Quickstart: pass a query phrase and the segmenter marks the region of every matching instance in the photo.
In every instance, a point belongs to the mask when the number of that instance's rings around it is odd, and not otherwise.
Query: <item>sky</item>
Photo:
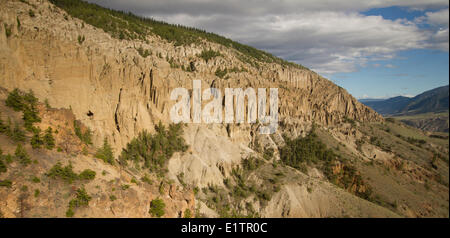
[[[414,96],[424,91],[449,84],[449,0],[443,0],[244,0],[87,0],[99,5],[177,24],[195,27],[219,34],[237,41],[271,53],[281,58],[306,66],[344,88],[357,98],[385,98],[397,96]]]

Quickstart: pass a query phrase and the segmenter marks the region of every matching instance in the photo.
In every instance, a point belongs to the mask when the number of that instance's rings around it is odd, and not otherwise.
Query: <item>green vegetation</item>
[[[212,50],[204,50],[197,56],[203,59],[207,62],[211,59],[217,57],[222,56],[219,52]]]
[[[13,128],[12,126],[12,122],[10,118],[8,116],[8,121],[6,124],[1,118],[1,114],[0,117],[0,134],[4,134],[10,138],[12,140],[17,143],[18,142],[25,142],[26,138],[25,133],[21,128],[17,122],[13,123],[15,124]]]
[[[26,166],[30,164],[31,164],[32,161],[31,161],[30,157],[26,151],[21,144],[18,144],[15,151],[15,159],[17,159],[22,165]]]
[[[306,169],[306,164],[313,164],[317,166],[321,169],[329,181],[345,189],[350,190],[356,187],[356,191],[352,191],[357,195],[365,199],[370,199],[371,193],[371,189],[363,180],[361,176],[357,171],[355,167],[336,154],[331,149],[327,149],[326,145],[320,140],[313,129],[307,136],[303,138],[299,137],[292,140],[285,136],[286,145],[280,150],[280,159],[286,164],[302,171]],[[333,167],[338,165],[341,165],[341,169],[337,171],[333,171]]]
[[[6,157],[7,156],[3,155],[3,152],[1,148],[0,149],[0,174],[3,173],[7,172],[7,164]]]
[[[86,207],[89,205],[89,201],[93,198],[92,197],[88,195],[84,187],[82,188],[77,189],[76,196],[76,197],[69,202],[69,207],[67,211],[66,212],[66,216],[69,217],[73,217],[74,215],[74,209],[80,207]]]
[[[13,129],[8,132],[7,131],[7,136],[9,136],[13,141],[17,143],[18,142],[25,142],[26,138],[25,133],[26,132],[22,130],[17,122],[15,122],[15,125]],[[8,124],[10,122],[9,120]]]
[[[129,13],[103,8],[97,5],[84,2],[80,0],[51,0],[52,3],[63,9],[71,16],[78,18],[95,27],[102,29],[113,37],[120,39],[132,40],[139,39],[145,41],[148,34],[152,34],[156,35],[176,46],[196,44],[200,44],[203,39],[234,49],[240,53],[248,61],[257,61],[269,63],[275,62],[285,66],[290,66],[303,69],[305,67],[278,58],[270,54],[252,47],[235,42],[229,39],[216,34],[193,28],[179,25],[168,24],[163,22],[137,16]]]
[[[83,134],[82,130],[80,126],[80,124],[78,121],[74,121],[73,126],[74,126],[75,134],[81,141],[87,145],[91,145],[92,143],[92,133],[90,129],[88,127]]]
[[[352,127],[356,127],[356,121],[353,119],[346,117],[344,119],[344,123],[348,123],[351,124]]]
[[[144,50],[142,47],[142,46],[137,49],[137,50],[139,54],[140,55],[144,58],[148,57],[149,56],[152,54],[151,51],[150,51],[147,49]]]
[[[5,163],[2,159],[2,157],[1,159],[2,155],[0,152],[0,174],[3,173],[7,172],[7,167]]]
[[[43,139],[46,149],[50,150],[54,149],[55,145],[55,140],[53,136],[53,131],[51,127],[48,127],[46,131],[45,132]]]
[[[115,162],[112,149],[106,137],[104,140],[103,147],[98,149],[96,154],[95,155],[96,158],[102,159],[105,163],[110,163],[108,164],[114,165]]]
[[[154,217],[162,217],[165,213],[165,204],[163,200],[161,199],[153,199],[150,204],[150,208],[149,213]]]
[[[41,129],[36,127],[33,127],[33,135],[30,141],[30,143],[33,149],[41,149],[44,144],[43,137],[42,139],[41,133]]]
[[[39,189],[35,189],[34,193],[34,197],[38,197],[40,194],[40,190]]]
[[[34,176],[33,176],[31,180],[32,180],[33,183],[40,183],[41,181],[38,177]]]
[[[224,78],[228,72],[229,71],[225,68],[226,69],[222,70],[219,68],[215,71],[215,75],[220,78]]]
[[[54,179],[60,178],[69,183],[71,183],[77,179],[78,179],[78,175],[73,171],[73,167],[71,163],[70,162],[68,166],[62,167],[62,164],[59,162],[57,162],[47,173],[46,175],[51,178]]]
[[[96,172],[92,170],[88,169],[86,169],[82,171],[78,176],[79,179],[82,180],[94,180],[96,175]]]
[[[30,17],[35,17],[35,15],[34,11],[30,9],[28,13]]]
[[[25,128],[30,131],[32,131],[33,123],[41,122],[37,108],[38,99],[34,95],[33,91],[31,90],[27,93],[20,92],[17,88],[10,92],[5,102],[8,107],[10,107],[16,111],[23,111],[23,117]]]
[[[273,148],[269,148],[265,150],[264,149],[263,158],[267,160],[271,160],[273,158],[274,152]]]
[[[336,156],[332,150],[326,148],[326,145],[322,143],[314,132],[310,132],[307,136],[303,138],[299,137],[293,140],[287,137],[285,137],[286,142],[285,146],[281,148],[280,153],[280,157],[282,161],[286,164],[295,168],[299,169],[301,163],[316,163],[320,161],[324,161],[329,163],[335,160]]]
[[[78,38],[78,42],[81,46],[85,40],[85,36],[83,35],[79,35]]]
[[[153,183],[153,181],[149,178],[147,174],[145,174],[144,177],[141,178],[141,182],[142,181],[150,185],[154,184]]]
[[[1,112],[0,114],[0,134],[1,134],[5,133],[10,130],[10,125],[8,128],[8,124],[7,126],[1,117]]]
[[[118,199],[117,198],[115,195],[110,195],[109,199],[110,197],[110,201],[114,201]]]
[[[12,184],[12,181],[8,180],[0,180],[0,187],[4,187],[11,188]]]
[[[119,158],[119,160],[122,165],[126,165],[128,161],[132,161],[135,163],[143,163],[146,168],[149,168],[151,172],[155,172],[161,175],[165,174],[167,161],[172,157],[173,153],[180,151],[183,152],[187,150],[187,146],[184,140],[181,136],[182,132],[182,124],[170,125],[168,129],[166,129],[161,122],[155,127],[156,133],[154,136],[146,131],[141,132],[138,137],[133,139],[123,150]]]
[[[49,178],[55,179],[59,178],[70,184],[74,182],[76,180],[86,180],[90,181],[94,179],[95,179],[96,173],[96,172],[89,169],[87,169],[83,170],[80,174],[78,174],[73,171],[73,167],[71,163],[70,163],[66,166],[63,167],[61,163],[57,162],[46,174]]]
[[[176,63],[173,57],[169,58],[166,58],[167,62],[169,63],[171,68],[180,68],[180,65]]]
[[[187,208],[184,212],[184,218],[192,218],[192,214],[191,210]]]
[[[177,178],[183,187],[186,187],[187,185],[184,181],[184,173],[182,172],[178,174],[177,177]]]

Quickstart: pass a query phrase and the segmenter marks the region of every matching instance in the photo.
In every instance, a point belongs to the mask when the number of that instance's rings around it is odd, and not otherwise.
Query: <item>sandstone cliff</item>
[[[109,139],[117,156],[130,140],[144,130],[154,131],[154,126],[160,121],[169,125],[169,110],[175,102],[170,100],[170,92],[177,87],[192,89],[192,81],[198,79],[202,81],[202,87],[231,88],[279,88],[280,128],[273,136],[262,136],[257,133],[258,124],[222,124],[204,125],[188,124],[185,130],[184,137],[190,148],[187,153],[176,153],[168,164],[168,178],[180,184],[179,174],[184,174],[184,182],[198,188],[205,188],[211,185],[224,186],[224,180],[231,176],[234,167],[242,163],[242,159],[260,152],[254,146],[256,141],[264,148],[273,148],[275,152],[274,162],[279,159],[278,148],[284,144],[282,134],[286,133],[294,137],[304,135],[316,124],[323,128],[332,130],[335,139],[344,143],[357,155],[355,140],[361,137],[356,130],[346,128],[349,121],[360,123],[381,123],[385,120],[374,111],[360,103],[343,89],[314,72],[304,68],[272,63],[259,62],[258,66],[240,60],[241,53],[231,48],[204,40],[198,44],[177,46],[164,40],[156,34],[148,34],[144,40],[121,40],[70,15],[46,0],[31,0],[25,2],[8,0],[0,2],[0,86],[10,91],[17,87],[25,91],[32,89],[41,102],[47,99],[53,109],[70,111],[74,118],[93,131],[94,146],[100,146],[105,138]],[[308,181],[308,177],[298,171],[298,180],[289,180],[267,205],[256,208],[262,216],[398,216],[393,212],[348,193],[325,181],[320,173],[312,182],[321,188],[312,193],[306,192],[300,181]],[[125,213],[133,208],[134,200],[113,211],[115,216],[144,216],[141,212]],[[139,189],[131,198],[146,204],[153,191]],[[206,49],[217,51],[221,55],[206,61],[198,56]],[[342,202],[344,207],[362,203],[357,209],[342,211],[331,206],[337,201]],[[184,198],[180,195],[180,205],[168,216],[176,216],[176,212],[194,204],[181,202]],[[225,78],[216,75],[216,71],[223,68],[236,70],[228,72]],[[99,165],[89,165],[89,159],[82,156],[78,159],[83,166],[103,167]],[[197,200],[206,214],[217,216],[215,212],[209,210],[202,201]],[[99,210],[88,215],[93,216],[112,216]],[[191,64],[196,68],[191,72],[173,64],[187,66]],[[144,57],[137,49],[147,49],[152,53]],[[102,210],[110,204],[101,204]],[[143,211],[148,207],[138,207]],[[99,203],[105,200],[99,197]],[[30,10],[35,13],[31,17]]]

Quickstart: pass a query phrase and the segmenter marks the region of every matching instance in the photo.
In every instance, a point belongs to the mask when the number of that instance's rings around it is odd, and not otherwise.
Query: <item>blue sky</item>
[[[364,67],[358,67],[358,71],[346,73],[339,73],[327,75],[332,81],[346,89],[357,98],[386,98],[400,95],[407,96],[414,96],[430,89],[449,84],[449,53],[441,50],[431,49],[411,49],[413,50],[399,51],[394,59],[375,61]],[[424,16],[424,11],[416,10],[410,10],[406,8],[396,7],[388,7],[390,8],[373,9],[363,12],[364,15],[372,15],[381,16],[386,19],[394,20],[399,19],[407,19],[411,21],[419,17]],[[434,27],[426,24],[420,27],[424,29],[432,28]]]
[[[171,23],[195,27],[219,34],[240,42],[264,50],[284,59],[304,65],[324,76],[346,89],[356,98],[383,98],[401,95],[413,96],[430,89],[448,84],[449,70],[449,0],[318,0],[201,0],[87,0],[110,8],[132,12],[139,15],[165,21]]]

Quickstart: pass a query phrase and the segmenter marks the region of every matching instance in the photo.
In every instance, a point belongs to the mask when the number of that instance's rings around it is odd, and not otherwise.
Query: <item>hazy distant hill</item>
[[[384,116],[394,117],[403,122],[409,125],[428,131],[445,132],[449,132],[449,118],[448,114],[449,106],[449,85],[437,88],[425,92],[412,98],[400,96],[382,100],[378,99],[363,99],[359,101],[372,108],[376,111]]]
[[[449,106],[448,99],[449,101],[449,85],[437,88],[425,92],[412,98],[405,97],[401,96],[391,98],[383,100],[365,99],[359,101],[372,108],[379,113],[385,116],[404,115],[413,115],[432,112],[443,112],[448,110]]]

